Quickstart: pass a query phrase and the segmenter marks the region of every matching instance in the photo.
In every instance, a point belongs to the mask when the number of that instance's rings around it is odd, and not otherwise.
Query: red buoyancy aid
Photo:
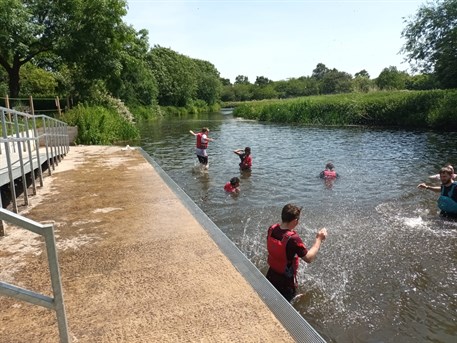
[[[268,263],[271,269],[278,273],[282,274],[286,274],[287,267],[291,264],[287,259],[286,249],[287,243],[291,236],[295,234],[295,231],[286,231],[283,236],[282,240],[278,240],[271,236],[272,233],[275,228],[279,227],[279,223],[271,226],[268,230],[267,244],[268,256]],[[297,255],[292,262],[293,272],[294,278],[298,269],[299,263],[299,259]]]
[[[335,178],[337,177],[337,173],[336,172],[332,170],[326,170],[328,169],[324,170],[324,178]]]
[[[202,140],[203,133],[198,133],[196,137],[197,137],[197,141],[196,145],[198,149],[207,149],[208,145],[208,141],[204,142]]]

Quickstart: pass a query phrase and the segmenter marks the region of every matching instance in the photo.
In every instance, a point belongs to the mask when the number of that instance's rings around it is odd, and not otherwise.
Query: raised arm
[[[188,131],[193,135],[195,136],[198,135],[191,130]]]
[[[307,254],[302,258],[305,262],[310,263],[314,261],[316,257],[318,251],[319,251],[321,243],[326,239],[327,235],[327,229],[323,228],[317,233],[315,242],[312,247],[308,250]]]

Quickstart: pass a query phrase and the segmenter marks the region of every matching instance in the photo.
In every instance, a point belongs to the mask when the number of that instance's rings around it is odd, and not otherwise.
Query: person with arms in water
[[[315,241],[312,247],[308,251],[298,233],[294,230],[298,223],[302,209],[292,204],[288,204],[283,207],[281,215],[281,222],[273,225],[269,227],[267,238],[268,262],[269,268],[266,277],[279,292],[290,302],[296,294],[297,286],[297,281],[296,277],[299,264],[299,257],[308,263],[314,261],[322,243],[327,238],[327,231],[324,227],[317,232]]]
[[[213,141],[215,140],[208,137],[209,132],[209,128],[203,127],[200,133],[195,134],[191,129],[189,132],[196,137],[196,154],[200,164],[206,168],[207,170],[208,168],[208,156],[207,152],[208,142]]]
[[[438,199],[438,206],[441,211],[440,215],[447,217],[457,218],[457,182],[453,182],[452,178],[453,174],[453,170],[448,167],[442,167],[439,173],[441,182],[441,186],[430,186],[424,183],[419,184],[418,188],[424,189],[428,189],[440,194],[440,197]]]
[[[230,181],[225,184],[224,189],[227,193],[233,193],[238,194],[240,191],[239,185],[240,187],[240,181],[238,177],[234,177],[230,179]]]
[[[326,164],[325,169],[319,175],[320,178],[325,179],[335,179],[339,177],[338,173],[335,170],[333,163],[330,163],[330,162]]]
[[[239,165],[241,171],[251,171],[252,163],[251,151],[250,147],[246,147],[245,150],[241,149],[234,150],[234,153],[238,155],[239,156],[241,161]]]

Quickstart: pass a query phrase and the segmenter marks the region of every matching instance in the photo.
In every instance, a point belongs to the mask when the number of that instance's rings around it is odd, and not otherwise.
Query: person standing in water
[[[208,137],[209,131],[208,127],[203,127],[200,133],[195,134],[191,129],[189,132],[196,137],[196,154],[200,164],[206,168],[207,170],[208,168],[208,153],[207,155],[208,142],[213,141],[215,140]]]
[[[314,261],[322,243],[327,238],[327,231],[324,227],[318,231],[314,244],[309,250],[304,245],[302,240],[296,231],[294,230],[298,223],[302,209],[292,204],[288,204],[283,207],[281,217],[281,222],[270,226],[268,230],[267,240],[268,260],[269,268],[266,277],[279,292],[290,302],[296,294],[298,284],[296,278],[300,258],[309,263]]]
[[[325,179],[335,179],[339,177],[339,176],[335,170],[333,163],[330,163],[330,162],[326,164],[325,169],[319,175],[320,178]]]
[[[441,182],[441,186],[430,186],[424,183],[419,184],[417,187],[423,189],[427,189],[431,190],[436,193],[440,193],[440,197],[438,199],[438,206],[441,211],[440,215],[447,217],[457,218],[457,182],[453,182],[452,175],[453,177],[453,170],[448,167],[442,167],[439,173]]]
[[[239,165],[241,171],[251,171],[252,163],[251,151],[250,147],[245,147],[245,149],[239,149],[232,151],[239,156],[241,161]]]

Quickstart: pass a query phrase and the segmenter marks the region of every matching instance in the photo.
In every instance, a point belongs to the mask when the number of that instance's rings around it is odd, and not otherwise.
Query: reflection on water
[[[225,113],[163,120],[142,126],[143,147],[261,271],[266,272],[266,231],[269,225],[278,221],[282,207],[289,202],[303,206],[302,219],[297,229],[308,246],[313,243],[317,229],[325,226],[330,233],[316,261],[308,266],[302,263],[299,276],[300,293],[304,295],[293,304],[326,340],[336,342],[454,342],[457,331],[456,263],[457,223],[443,220],[437,216],[436,195],[416,188],[417,184],[429,181],[427,176],[433,174],[447,162],[457,164],[450,148],[457,146],[457,134],[416,131],[359,128],[320,128],[258,123],[233,118]],[[194,137],[187,132],[204,126],[210,127],[210,137],[217,139],[209,145],[209,172],[195,171]],[[252,147],[253,169],[251,174],[240,174],[238,167],[239,159],[232,151],[246,146]],[[333,162],[340,177],[330,185],[317,176],[328,161]],[[224,184],[234,175],[241,178],[241,194],[234,198],[223,191]]]

